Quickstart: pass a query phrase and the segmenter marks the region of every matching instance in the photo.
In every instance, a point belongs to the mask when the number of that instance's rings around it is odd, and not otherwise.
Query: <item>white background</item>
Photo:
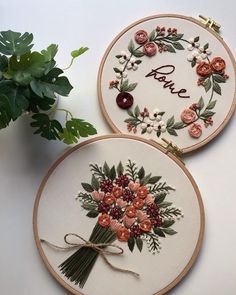
[[[96,91],[96,77],[100,61],[105,50],[112,39],[125,27],[134,21],[146,16],[159,13],[176,13],[197,17],[199,13],[212,17],[222,24],[222,36],[234,53],[236,49],[235,30],[235,0],[218,1],[208,0],[189,1],[165,0],[151,0],[147,1],[133,0],[106,1],[102,0],[73,0],[62,1],[50,0],[32,1],[24,0],[18,1],[9,0],[0,2],[1,17],[0,22],[0,30],[6,30],[10,29],[22,32],[28,31],[34,33],[36,49],[43,49],[51,43],[56,43],[60,45],[60,49],[57,59],[59,65],[64,68],[69,62],[70,51],[83,45],[90,47],[89,52],[76,61],[72,69],[67,73],[72,83],[75,87],[70,97],[60,102],[60,106],[67,107],[78,117],[85,118],[96,125],[99,134],[111,133],[102,116],[98,105]],[[38,254],[34,243],[32,229],[32,212],[35,195],[42,178],[51,164],[66,148],[63,144],[55,142],[48,142],[32,134],[32,130],[28,126],[27,118],[22,118],[5,130],[0,130],[0,286],[0,294],[38,295],[45,294],[55,295],[68,294],[47,272]],[[199,186],[202,194],[206,212],[206,232],[202,250],[198,260],[186,278],[168,294],[183,295],[213,294],[218,295],[236,295],[236,274],[236,232],[235,228],[236,220],[235,208],[236,204],[234,183],[235,177],[236,116],[234,116],[222,134],[204,148],[190,155],[185,156],[185,162]],[[120,295],[126,295],[124,290]]]

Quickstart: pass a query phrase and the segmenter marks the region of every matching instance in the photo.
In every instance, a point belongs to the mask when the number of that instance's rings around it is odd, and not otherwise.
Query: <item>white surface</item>
[[[53,42],[60,44],[60,51],[57,60],[59,65],[64,66],[69,62],[69,55],[70,51],[82,45],[90,46],[90,51],[79,59],[68,73],[72,83],[75,87],[71,95],[71,100],[65,99],[61,105],[67,106],[78,116],[83,117],[96,124],[99,134],[105,134],[110,132],[99,110],[96,93],[96,79],[98,67],[102,56],[111,39],[115,36],[125,27],[139,18],[158,13],[178,13],[197,17],[199,13],[213,17],[222,25],[223,37],[234,53],[236,49],[235,32],[235,1],[231,0],[220,1],[187,1],[169,0],[163,1],[151,0],[147,1],[133,0],[126,1],[82,0],[55,1],[50,0],[32,1],[26,0],[16,1],[1,1],[0,7],[1,15],[1,30],[33,31],[35,37],[36,49],[40,49]],[[39,295],[44,294],[57,295],[68,294],[47,272],[38,254],[33,240],[32,227],[32,210],[36,192],[42,178],[50,165],[62,152],[66,148],[63,144],[45,141],[39,137],[31,135],[31,130],[23,118],[6,130],[0,132],[0,231],[1,235],[0,248],[0,294]],[[236,295],[236,286],[235,282],[236,272],[235,264],[236,260],[236,233],[235,229],[236,219],[235,209],[236,205],[235,192],[235,176],[236,116],[234,115],[231,121],[222,134],[204,148],[195,153],[185,157],[186,164],[200,187],[206,211],[206,228],[205,239],[200,257],[190,273],[170,294],[181,295],[197,295],[201,294],[228,295]]]

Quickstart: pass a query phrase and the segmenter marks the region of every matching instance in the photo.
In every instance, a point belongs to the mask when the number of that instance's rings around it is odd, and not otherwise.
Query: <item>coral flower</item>
[[[105,193],[103,192],[93,191],[91,194],[94,200],[99,201],[103,200]]]
[[[137,191],[137,197],[142,198],[140,199],[145,199],[146,198],[148,194],[148,190],[146,186],[140,186]]]
[[[128,185],[128,187],[131,191],[136,192],[140,186],[140,183],[136,182],[130,181]]]
[[[100,215],[98,219],[98,223],[103,227],[109,227],[110,225],[111,220],[110,219],[109,215],[105,213],[104,213]]]
[[[138,210],[136,214],[137,217],[139,221],[140,222],[145,221],[143,220],[148,219],[148,215],[142,211],[140,210]]]
[[[136,210],[134,206],[128,206],[125,211],[125,213],[128,217],[132,218],[136,216]]]
[[[123,227],[122,226],[119,222],[118,222],[115,220],[111,220],[110,225],[111,229],[116,232]]]
[[[128,229],[124,227],[121,227],[117,232],[117,239],[122,242],[126,242],[128,241],[130,237],[130,233]]]
[[[108,205],[112,205],[115,201],[116,199],[114,195],[109,193],[107,193],[103,199],[103,202]]]
[[[152,227],[152,224],[150,220],[148,219],[146,219],[140,223],[140,227],[142,231],[147,232],[151,231]]]
[[[118,197],[122,196],[123,192],[123,189],[120,187],[113,187],[112,193],[116,198],[120,198]]]
[[[134,223],[135,222],[135,218],[130,218],[125,215],[123,218],[123,221],[124,223],[127,228],[131,227]]]
[[[155,197],[153,195],[149,194],[148,194],[147,198],[145,200],[146,204],[150,205],[150,204],[154,203],[155,199]]]
[[[121,208],[125,207],[127,205],[127,201],[125,201],[121,199],[117,199],[116,202],[117,206],[119,206]]]
[[[139,198],[135,198],[133,201],[133,205],[136,209],[140,209],[143,208],[143,207],[145,203],[143,199]]]

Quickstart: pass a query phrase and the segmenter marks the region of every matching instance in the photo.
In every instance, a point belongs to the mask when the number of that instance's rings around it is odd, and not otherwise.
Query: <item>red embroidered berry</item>
[[[113,219],[117,219],[117,220],[121,218],[123,216],[123,212],[122,212],[121,208],[117,207],[115,207],[111,209],[109,214]]]
[[[161,227],[162,225],[162,220],[160,216],[155,217],[157,218],[153,218],[152,217],[151,222],[153,226]]]
[[[127,109],[131,107],[133,104],[133,97],[130,93],[126,92],[120,92],[117,96],[116,101],[118,106],[123,109]]]
[[[146,211],[149,216],[154,218],[158,216],[159,214],[159,207],[154,203],[149,205],[148,205],[146,209]]]
[[[122,186],[123,188],[127,187],[130,181],[127,175],[125,174],[124,175],[120,175],[117,179],[116,177],[115,183],[119,186]]]
[[[132,200],[136,197],[134,196],[132,191],[129,190],[131,189],[125,188],[123,191],[123,200],[128,202],[130,201],[134,201]]]
[[[108,213],[110,209],[110,206],[109,205],[104,203],[100,203],[98,206],[98,211],[102,213]]]
[[[138,237],[142,234],[142,230],[140,229],[139,225],[132,225],[130,228],[130,236],[133,237]]]
[[[107,192],[111,193],[113,188],[113,184],[111,180],[107,179],[108,180],[104,180],[100,183],[100,187],[101,191],[106,192],[104,193],[109,193]]]

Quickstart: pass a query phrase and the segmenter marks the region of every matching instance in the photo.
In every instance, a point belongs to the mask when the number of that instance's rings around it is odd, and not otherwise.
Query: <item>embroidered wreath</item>
[[[225,83],[229,77],[225,72],[226,64],[224,60],[220,57],[216,57],[209,59],[212,53],[208,43],[203,46],[199,44],[200,36],[186,40],[183,33],[178,33],[176,28],[167,28],[158,26],[149,34],[144,30],[137,31],[134,36],[134,40],[131,40],[128,46],[129,53],[123,51],[116,57],[121,66],[113,68],[117,78],[109,82],[109,88],[119,92],[116,98],[117,105],[123,109],[129,109],[128,112],[129,117],[125,120],[129,132],[136,133],[139,127],[141,130],[141,134],[155,132],[157,137],[167,131],[170,135],[177,136],[180,129],[187,128],[189,135],[193,138],[199,138],[202,134],[203,125],[206,128],[213,125],[213,120],[212,118],[215,114],[214,110],[217,101],[214,97],[215,92],[221,96],[221,90],[220,83]],[[134,102],[134,98],[130,93],[137,87],[137,83],[130,83],[128,79],[128,71],[136,71],[142,62],[141,58],[145,56],[151,58],[158,54],[167,52],[176,53],[176,50],[185,50],[186,48],[181,44],[187,44],[187,48],[189,52],[187,59],[195,69],[198,76],[197,85],[204,87],[206,93],[210,91],[211,93],[208,100],[202,97],[197,101],[182,111],[177,122],[173,116],[165,121],[163,117],[166,113],[158,108],[150,110],[145,106],[141,111],[138,105],[132,110],[130,110]]]

